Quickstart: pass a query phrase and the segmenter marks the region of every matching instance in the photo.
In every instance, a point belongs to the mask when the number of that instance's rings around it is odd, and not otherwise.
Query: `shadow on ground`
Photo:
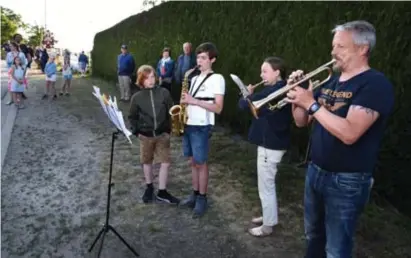
[[[73,80],[72,95],[60,97],[57,101],[41,100],[44,79],[35,77],[28,93],[27,108],[19,111],[2,175],[2,257],[95,257],[97,248],[90,254],[86,252],[104,223],[110,150],[110,139],[113,129],[92,93],[92,84],[111,94],[115,93],[115,84],[88,78],[77,78]],[[211,205],[209,212],[201,219],[192,219],[190,211],[159,204],[149,205],[142,204],[141,197],[144,190],[144,178],[139,162],[138,140],[134,137],[131,145],[121,136],[115,146],[111,218],[111,225],[144,257],[150,258],[173,257],[219,258],[228,257],[239,258],[277,257],[286,258],[302,257],[304,248],[302,209],[302,195],[304,172],[289,165],[281,165],[277,181],[280,211],[280,223],[272,236],[262,239],[253,238],[246,233],[250,218],[260,213],[255,173],[255,147],[230,135],[222,129],[217,128],[212,138],[210,191]],[[410,230],[404,227],[409,221],[390,211],[370,205],[359,227],[357,257],[407,257],[411,250],[407,243],[411,243]],[[187,163],[181,154],[181,138],[172,138],[172,166],[168,190],[182,198],[190,192],[190,173]],[[111,231],[106,237],[102,257],[134,257]],[[128,112],[126,105],[120,104],[125,116]]]

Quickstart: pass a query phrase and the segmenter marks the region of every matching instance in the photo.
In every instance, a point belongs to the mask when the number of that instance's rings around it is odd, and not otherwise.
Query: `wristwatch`
[[[319,110],[321,106],[318,102],[314,102],[309,108],[308,110],[308,114],[311,115],[312,115]]]

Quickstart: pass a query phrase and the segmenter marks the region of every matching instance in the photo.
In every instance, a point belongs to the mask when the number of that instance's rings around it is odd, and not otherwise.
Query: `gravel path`
[[[1,178],[2,211],[2,257],[89,257],[87,250],[101,228],[105,214],[110,147],[111,127],[99,105],[91,94],[91,79],[74,79],[72,97],[61,97],[56,101],[41,100],[44,82],[41,76],[33,76],[31,81],[26,108],[18,111],[17,117]],[[193,220],[189,211],[159,204],[149,205],[143,204],[140,197],[144,190],[144,179],[138,160],[138,141],[134,137],[132,146],[121,136],[115,148],[111,217],[111,225],[145,258],[175,258],[264,257],[301,257],[302,246],[300,221],[297,225],[289,225],[294,229],[280,228],[280,234],[264,239],[255,239],[245,233],[247,220],[258,210],[251,208],[259,203],[243,203],[240,183],[223,178],[232,171],[215,160],[211,170],[210,194],[213,202],[208,214],[200,220]],[[185,196],[190,189],[190,175],[187,163],[181,155],[181,138],[174,138],[172,155],[173,163],[169,185],[170,191],[178,196]],[[101,257],[134,257],[113,233],[108,232]],[[220,144],[230,144],[231,140],[222,134],[216,133],[214,137]],[[290,214],[296,210],[291,207],[279,212]],[[89,256],[95,257],[97,248]],[[296,239],[292,232],[299,232]],[[255,188],[251,191],[256,194]]]

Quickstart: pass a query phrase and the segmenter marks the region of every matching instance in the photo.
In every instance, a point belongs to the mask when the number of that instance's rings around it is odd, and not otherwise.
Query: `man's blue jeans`
[[[371,172],[345,173],[335,173],[324,170],[311,162],[307,170],[305,182],[304,207],[304,218],[305,232],[307,243],[307,247],[305,258],[352,258],[353,240],[358,219],[368,200],[373,181]]]

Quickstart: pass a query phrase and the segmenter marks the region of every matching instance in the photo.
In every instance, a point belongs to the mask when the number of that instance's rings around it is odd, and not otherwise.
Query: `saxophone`
[[[180,103],[179,105],[175,105],[173,106],[169,109],[169,113],[171,117],[172,135],[177,136],[181,136],[184,132],[184,127],[188,119],[187,111],[186,108],[187,104],[182,104]],[[189,87],[189,82],[188,77],[199,68],[197,66],[191,71],[186,72],[182,85],[181,94],[181,98],[183,95],[183,93],[188,93]]]

